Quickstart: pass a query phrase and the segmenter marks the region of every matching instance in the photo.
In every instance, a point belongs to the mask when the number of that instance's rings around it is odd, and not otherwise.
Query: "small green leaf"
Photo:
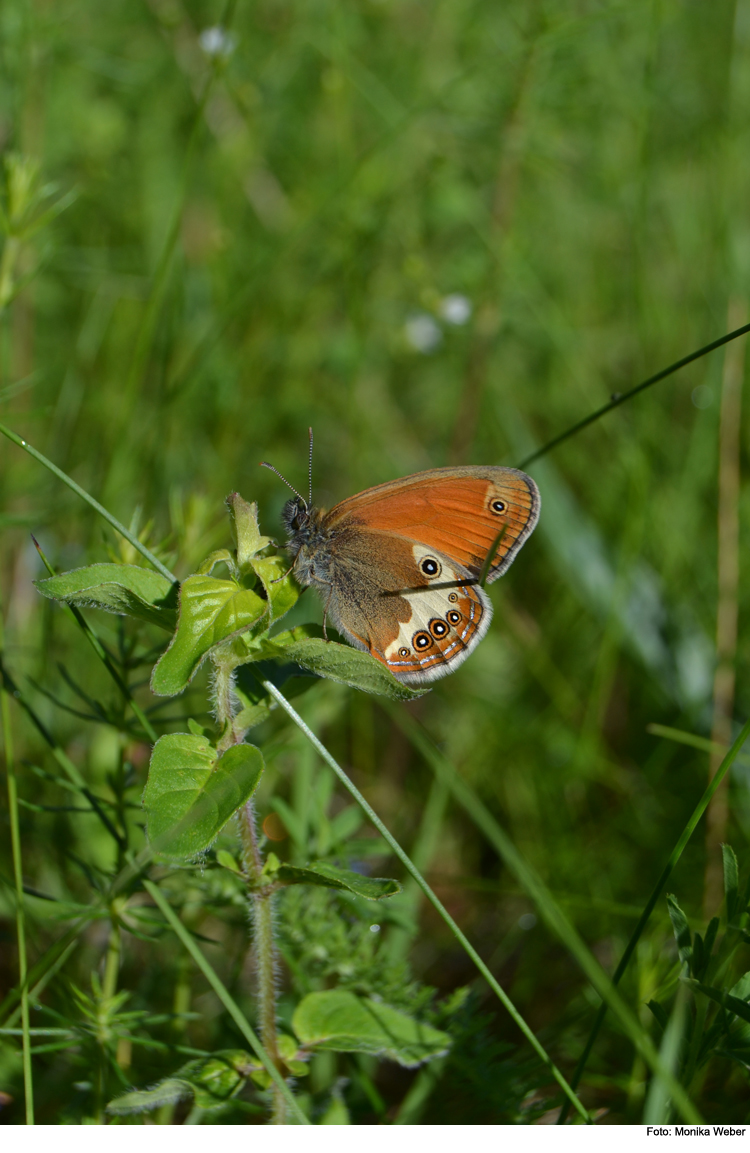
[[[231,746],[218,761],[216,751],[204,737],[179,733],[162,736],[154,746],[143,801],[146,810],[149,841],[157,852],[170,858],[192,859],[208,847],[237,809],[252,795],[263,771],[263,759],[259,749],[247,744]]]
[[[739,878],[737,857],[730,845],[724,843],[722,847],[724,882],[727,916],[729,923],[733,920],[739,904]]]
[[[290,610],[299,598],[300,592],[299,587],[293,579],[289,570],[288,558],[276,555],[264,558],[256,558],[251,561],[251,567],[260,580],[272,607],[272,614],[273,620],[278,620]]]
[[[729,991],[731,995],[743,1001],[750,1001],[750,970],[743,975]]]
[[[157,625],[170,632],[175,628],[178,584],[172,582],[156,571],[135,565],[102,563],[35,581],[36,588],[45,596],[79,607],[96,607],[116,614],[134,617]]]
[[[662,1030],[666,1029],[669,1019],[666,1012],[661,1004],[654,1000],[647,1001],[647,1006],[659,1024]]]
[[[698,981],[689,980],[690,986],[699,990],[712,1000],[716,1002],[731,1013],[746,1022],[750,1022],[750,1004],[745,1000],[719,989],[708,986]]]
[[[193,1097],[193,1087],[190,1082],[175,1077],[163,1080],[151,1089],[137,1090],[132,1091],[110,1101],[107,1107],[107,1112],[116,1115],[123,1115],[153,1111],[166,1105],[170,1105],[189,1098]]]
[[[154,668],[151,683],[152,690],[156,695],[173,696],[185,689],[211,648],[260,620],[267,611],[267,603],[252,590],[244,588],[235,580],[219,580],[209,576],[193,575],[184,581],[180,590],[179,622],[173,640]]]
[[[243,877],[245,875],[239,865],[231,854],[225,850],[219,850],[216,854],[216,858],[217,864],[231,872]]]
[[[217,564],[224,563],[230,571],[233,577],[237,576],[237,568],[234,556],[228,549],[225,548],[216,550],[209,554],[199,566],[197,570],[197,575],[210,575]]]
[[[304,868],[280,863],[277,868],[268,871],[269,879],[284,885],[301,884],[308,884],[348,891],[366,899],[377,901],[401,892],[401,886],[396,880],[381,878],[369,878],[350,870],[343,869],[326,862],[315,862]]]
[[[237,548],[237,562],[241,570],[245,569],[252,559],[257,554],[272,543],[271,538],[261,535],[258,524],[258,508],[256,502],[248,503],[236,492],[229,495],[226,499],[226,503],[229,510],[233,533]]]
[[[691,935],[686,916],[679,906],[675,897],[669,893],[667,897],[668,910],[678,948],[678,952],[681,962],[690,966],[692,959]]]
[[[714,917],[710,921],[706,931],[704,943],[704,948],[706,956],[706,965],[710,961],[711,955],[718,931],[720,922],[718,917]]]
[[[210,1108],[218,1106],[236,1094],[242,1086],[251,1067],[257,1067],[257,1061],[252,1061],[248,1054],[241,1050],[226,1050],[217,1052],[211,1057],[190,1062],[179,1071],[183,1078],[190,1081],[194,1088],[195,1105],[201,1108]]]
[[[452,1043],[449,1035],[428,1025],[419,1022],[412,1017],[384,1003],[359,997],[347,990],[335,989],[308,994],[296,1008],[291,1022],[295,1033],[304,1047],[345,1052],[360,1052],[387,1057],[406,1067],[412,1067],[445,1053]]]

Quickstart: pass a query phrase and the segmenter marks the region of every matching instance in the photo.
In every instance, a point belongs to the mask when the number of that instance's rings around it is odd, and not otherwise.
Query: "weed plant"
[[[750,4],[533,0],[326,4],[152,0],[145,4],[10,0],[0,8],[0,143],[3,160],[0,320],[3,829],[0,868],[0,1117],[8,1124],[401,1124],[747,1122],[750,1055],[748,649],[745,338],[696,359],[539,457],[542,446],[638,382],[749,321]],[[493,596],[496,621],[470,661],[424,696],[407,692],[366,656],[320,636],[321,606],[295,586],[277,542],[285,491],[260,458],[302,484],[307,425],[316,429],[315,498],[324,505],[379,482],[444,463],[529,463],[542,494],[541,525]]]

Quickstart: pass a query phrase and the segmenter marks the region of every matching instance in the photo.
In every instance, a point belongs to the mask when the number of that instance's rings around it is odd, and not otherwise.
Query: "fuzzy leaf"
[[[319,676],[373,694],[385,696],[394,700],[411,700],[422,696],[428,689],[413,689],[401,683],[378,661],[369,654],[346,645],[313,637],[286,640],[291,634],[280,634],[271,640],[264,639],[255,659],[270,658],[293,662]]]
[[[206,575],[193,575],[184,581],[180,590],[179,623],[171,644],[155,666],[151,682],[152,691],[157,695],[173,696],[185,689],[211,648],[260,620],[267,611],[267,603],[252,590],[244,588],[235,580],[220,580]]]
[[[170,858],[191,859],[207,848],[234,813],[253,793],[263,771],[263,759],[259,749],[247,744],[234,745],[217,760],[216,751],[203,736],[179,733],[162,736],[154,746],[143,801],[146,810],[149,841],[157,852]]]
[[[269,879],[285,885],[300,884],[309,884],[348,891],[366,899],[376,901],[396,894],[401,891],[401,886],[396,880],[366,877],[353,871],[339,868],[327,862],[315,862],[305,867],[299,867],[280,863],[276,868],[267,870]]]
[[[308,994],[296,1007],[291,1025],[304,1047],[345,1052],[360,1052],[387,1057],[406,1067],[412,1067],[445,1053],[452,1041],[448,1034],[417,1021],[410,1016],[384,1003],[359,997],[349,990],[336,989]]]
[[[300,592],[299,587],[293,579],[289,570],[288,558],[276,555],[264,558],[255,558],[250,562],[253,570],[260,580],[272,607],[272,619],[277,620],[290,610],[299,598]]]
[[[137,1090],[132,1091],[110,1101],[107,1107],[107,1112],[116,1115],[123,1115],[153,1111],[163,1106],[173,1104],[193,1096],[193,1086],[187,1081],[175,1077],[163,1080],[151,1089]]]
[[[229,510],[233,533],[237,547],[237,562],[241,569],[245,569],[254,556],[272,543],[271,538],[263,536],[260,532],[258,522],[258,508],[256,502],[247,502],[236,492],[229,495],[226,499],[226,503]]]
[[[89,566],[36,581],[35,586],[43,595],[79,607],[96,607],[116,614],[134,617],[159,626],[170,632],[175,629],[178,583],[170,581],[157,571],[134,565],[103,563]]]
[[[739,904],[739,877],[737,857],[731,846],[723,843],[722,850],[725,895],[728,921],[732,922]]]

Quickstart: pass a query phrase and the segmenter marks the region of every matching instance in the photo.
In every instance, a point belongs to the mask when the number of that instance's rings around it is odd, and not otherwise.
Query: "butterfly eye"
[[[449,601],[453,603],[457,602],[458,598],[458,596],[455,592],[451,592],[448,597]]]
[[[442,619],[434,619],[430,621],[429,626],[430,631],[435,638],[440,639],[448,633],[448,626]]]
[[[507,506],[505,502],[501,500],[495,500],[491,502],[490,507],[493,513],[497,514],[501,514],[505,511]]]
[[[441,567],[439,563],[435,558],[427,556],[422,559],[420,563],[420,569],[427,577],[434,577],[440,574],[441,570]]]
[[[415,649],[420,650],[424,650],[432,644],[432,639],[428,632],[417,632],[412,639]]]
[[[404,658],[409,656],[409,649],[405,647],[399,648],[399,656]]]
[[[461,613],[455,610],[450,610],[447,614],[447,620],[453,625],[457,625],[461,620]]]

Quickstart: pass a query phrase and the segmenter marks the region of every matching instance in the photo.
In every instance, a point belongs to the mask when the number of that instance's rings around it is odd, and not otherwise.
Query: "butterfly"
[[[541,501],[535,481],[518,469],[496,466],[439,467],[381,484],[343,500],[327,512],[312,505],[312,433],[310,429],[310,500],[303,498],[273,466],[264,461],[295,493],[281,513],[293,559],[291,570],[300,585],[314,587],[323,597],[325,622],[328,617],[352,645],[373,655],[402,683],[419,686],[436,680],[456,670],[486,634],[492,617],[492,604],[479,582],[484,575],[490,583],[505,573],[537,523]]]

